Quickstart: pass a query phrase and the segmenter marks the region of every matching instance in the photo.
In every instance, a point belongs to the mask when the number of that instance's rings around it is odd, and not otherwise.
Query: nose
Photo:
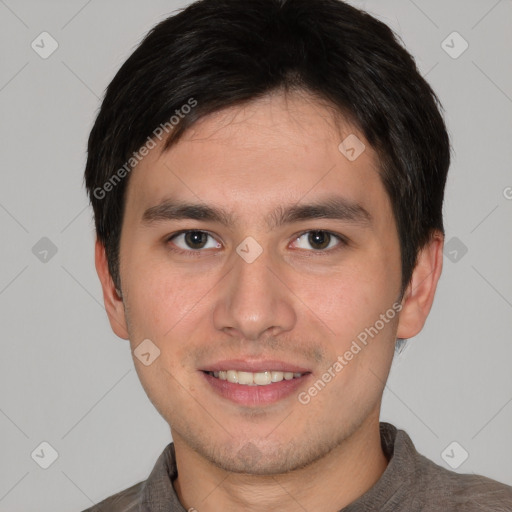
[[[257,340],[264,335],[276,336],[280,333],[291,330],[294,326],[297,318],[293,302],[293,294],[286,284],[285,275],[280,274],[278,266],[272,259],[265,249],[260,256],[250,263],[235,253],[234,258],[234,266],[223,281],[220,293],[216,301],[213,313],[213,320],[215,328],[236,337],[249,340]]]

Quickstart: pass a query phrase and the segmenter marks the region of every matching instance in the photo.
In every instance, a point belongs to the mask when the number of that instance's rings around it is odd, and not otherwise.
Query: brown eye
[[[199,231],[190,231],[185,234],[184,239],[186,243],[190,248],[195,249],[199,249],[203,248],[206,244],[208,236],[206,233]]]
[[[323,251],[326,249],[330,249],[340,245],[346,245],[345,241],[342,237],[325,230],[311,230],[297,237],[295,243],[298,248],[316,251]]]
[[[308,236],[308,241],[314,249],[325,249],[329,244],[331,238],[330,234],[324,231],[311,231]]]
[[[221,244],[214,239],[209,233],[197,230],[190,230],[176,234],[168,238],[168,242],[171,242],[181,250],[196,250],[214,248],[220,248]]]

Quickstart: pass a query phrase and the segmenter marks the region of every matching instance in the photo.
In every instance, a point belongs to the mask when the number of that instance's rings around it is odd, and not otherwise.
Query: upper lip
[[[304,367],[287,362],[275,360],[260,360],[233,359],[229,360],[224,360],[206,365],[202,368],[202,371],[222,371],[233,370],[258,373],[256,372],[273,371],[289,372],[298,373],[308,373],[311,371]]]

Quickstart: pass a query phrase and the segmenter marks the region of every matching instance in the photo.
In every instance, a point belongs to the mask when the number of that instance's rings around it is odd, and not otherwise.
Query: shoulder
[[[393,495],[390,499],[394,507],[388,510],[395,510],[397,505],[407,506],[403,509],[426,512],[512,512],[512,487],[484,476],[470,473],[457,473],[437,464],[417,451],[410,437],[405,431],[385,422],[380,423],[382,446],[389,461],[388,467],[381,478],[382,482],[381,488],[377,489],[379,493],[386,494],[382,487],[393,488]]]
[[[109,497],[98,503],[92,507],[85,510],[82,512],[135,512],[139,509],[135,508],[141,503],[141,492],[146,481],[142,481]]]
[[[428,503],[433,506],[432,510],[453,510],[459,512],[512,512],[512,487],[481,475],[471,474],[460,474],[443,468],[420,454],[420,463],[418,468],[422,474],[417,475],[417,480],[420,484],[418,491],[424,496],[419,499],[421,503]]]

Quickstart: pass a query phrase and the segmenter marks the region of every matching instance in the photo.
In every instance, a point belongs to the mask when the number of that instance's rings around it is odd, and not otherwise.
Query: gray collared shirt
[[[340,512],[505,512],[512,512],[512,487],[479,475],[469,474],[459,474],[441,467],[417,452],[408,434],[388,423],[380,422],[380,429],[382,446],[389,463],[381,478],[364,494]],[[172,483],[177,475],[174,446],[171,442],[159,457],[148,479],[107,498],[84,512],[187,512],[179,501]]]

